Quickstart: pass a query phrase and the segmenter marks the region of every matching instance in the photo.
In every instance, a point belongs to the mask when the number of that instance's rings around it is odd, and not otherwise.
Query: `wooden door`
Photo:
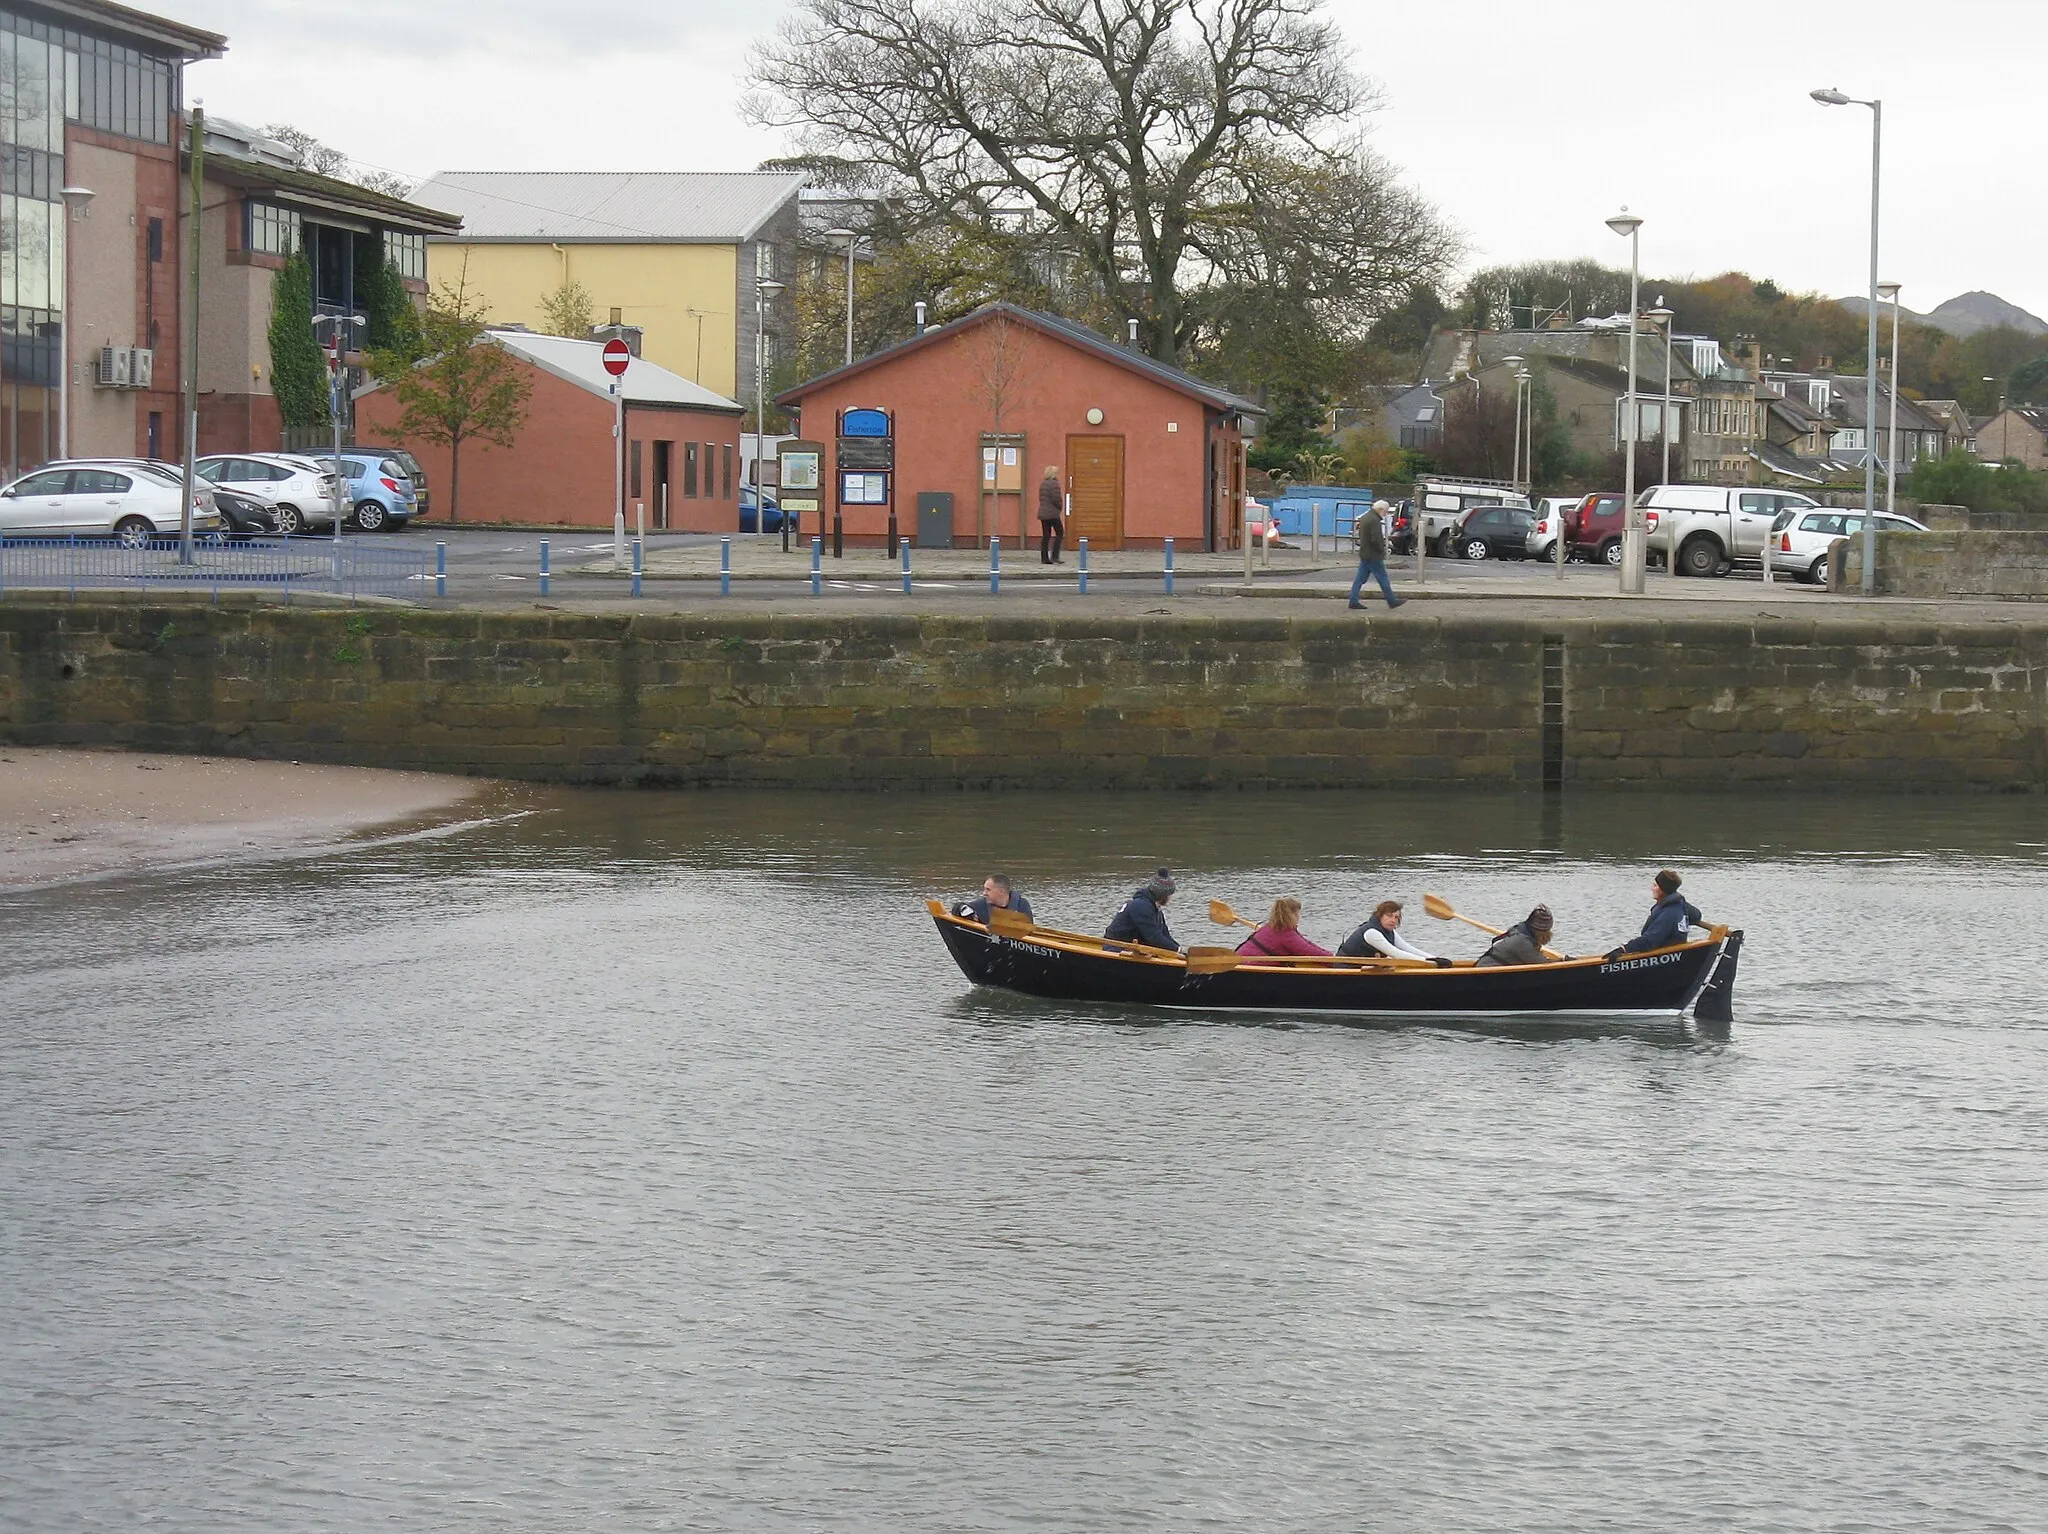
[[[1071,499],[1071,517],[1065,534],[1070,547],[1085,536],[1093,549],[1120,549],[1123,545],[1124,527],[1123,438],[1119,436],[1072,436],[1067,438],[1067,491]]]

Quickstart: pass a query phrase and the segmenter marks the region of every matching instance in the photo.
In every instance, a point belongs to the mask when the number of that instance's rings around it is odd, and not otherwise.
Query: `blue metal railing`
[[[159,538],[131,548],[109,538],[9,537],[0,537],[0,597],[13,590],[144,590],[221,592],[276,588],[288,602],[295,592],[424,600],[436,593],[435,553],[431,548],[397,545],[368,539],[265,536],[244,541],[223,541],[210,536],[194,540],[191,563],[181,562],[179,540]]]

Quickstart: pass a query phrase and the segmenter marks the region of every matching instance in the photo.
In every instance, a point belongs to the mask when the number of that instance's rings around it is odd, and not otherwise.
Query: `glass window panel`
[[[16,209],[17,199],[11,195],[0,194],[0,305],[14,306],[19,303],[16,274],[17,270],[18,230]]]
[[[14,302],[27,307],[53,307],[59,300],[52,297],[50,272],[52,205],[18,197],[15,201],[16,256],[17,266]]]
[[[75,120],[79,118],[81,105],[80,58],[76,52],[65,52],[62,61],[62,75],[64,83],[64,95],[63,116]]]

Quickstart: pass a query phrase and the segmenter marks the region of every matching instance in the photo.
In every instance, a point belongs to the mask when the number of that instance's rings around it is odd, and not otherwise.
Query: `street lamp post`
[[[345,369],[343,355],[344,325],[358,330],[366,325],[366,318],[359,314],[345,315],[316,315],[312,322],[316,337],[324,323],[335,327],[329,343],[330,400],[334,455],[332,465],[335,481],[332,538],[338,562],[344,515],[343,467],[341,459],[342,443],[342,392]]]
[[[1638,427],[1637,408],[1636,346],[1638,330],[1639,288],[1639,230],[1643,220],[1624,209],[1606,221],[1608,228],[1631,241],[1631,276],[1625,437],[1623,558],[1620,573],[1620,591],[1625,594],[1643,593],[1645,554],[1644,517],[1635,503],[1635,452]]]
[[[1888,410],[1889,416],[1886,443],[1886,514],[1896,514],[1895,487],[1897,451],[1897,408],[1900,383],[1899,351],[1900,339],[1900,283],[1883,281],[1876,286],[1879,297],[1890,300],[1892,312],[1892,326],[1888,391],[1889,395]]]
[[[1501,363],[1512,370],[1512,376],[1515,381],[1515,412],[1510,471],[1511,486],[1519,490],[1521,451],[1521,365],[1524,360],[1520,355],[1509,354],[1501,359]]]
[[[756,502],[756,538],[765,535],[765,497],[761,471],[762,452],[765,434],[765,327],[766,307],[769,299],[783,291],[785,285],[771,278],[759,278],[756,283],[757,315],[756,338],[756,427],[752,479]],[[787,548],[787,524],[785,519],[783,526],[785,552]]]
[[[1830,106],[1863,105],[1872,110],[1872,163],[1870,209],[1870,255],[1867,303],[1866,431],[1873,441],[1877,377],[1881,138],[1882,100],[1852,98],[1833,88],[1810,91],[1811,99]],[[1867,597],[1875,593],[1875,449],[1866,452],[1865,479],[1865,504],[1862,591]]]
[[[60,276],[62,286],[58,328],[58,459],[70,458],[69,405],[72,377],[69,316],[72,285],[70,275],[72,243],[71,231],[66,228],[64,244],[64,269]],[[66,185],[61,188],[60,195],[72,223],[80,222],[89,216],[90,203],[97,193],[92,189],[77,185]]]
[[[854,258],[858,235],[856,231],[845,228],[835,228],[825,231],[826,238],[843,239],[846,243],[845,294],[845,362],[849,367],[854,359]]]
[[[1517,373],[1517,405],[1521,443],[1518,484],[1525,495],[1533,490],[1533,408],[1532,373],[1525,367]]]
[[[1664,306],[1660,295],[1659,305],[1646,312],[1645,317],[1659,326],[1664,342],[1664,376],[1663,399],[1660,408],[1660,432],[1662,451],[1662,464],[1659,484],[1670,483],[1670,461],[1672,441],[1671,412],[1671,394],[1673,378],[1673,363],[1672,359],[1674,311]]]

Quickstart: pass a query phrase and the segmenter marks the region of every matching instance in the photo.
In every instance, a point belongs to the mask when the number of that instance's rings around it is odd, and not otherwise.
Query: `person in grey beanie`
[[[1179,946],[1168,928],[1163,912],[1177,887],[1169,869],[1160,867],[1125,903],[1106,929],[1105,938],[1111,941],[1139,943],[1176,952]]]
[[[1553,962],[1551,955],[1545,952],[1553,931],[1553,916],[1547,905],[1538,904],[1525,919],[1501,934],[1475,962],[1475,967],[1490,967],[1543,964]]]

